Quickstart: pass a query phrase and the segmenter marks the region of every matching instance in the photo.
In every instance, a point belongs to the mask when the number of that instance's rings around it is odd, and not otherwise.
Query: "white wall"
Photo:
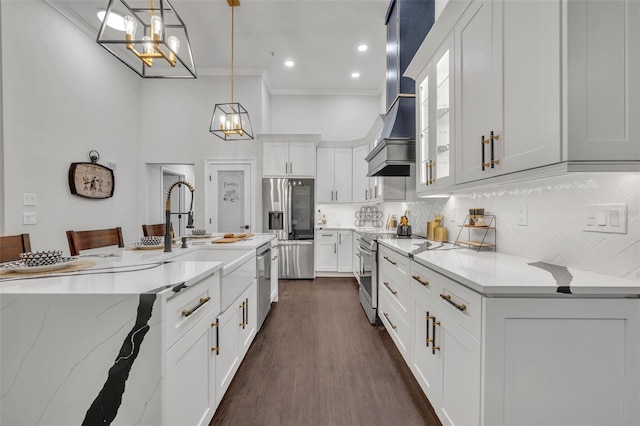
[[[68,248],[65,231],[71,229],[86,229],[122,226],[126,237],[139,234],[138,207],[141,171],[138,139],[139,107],[139,78],[78,29],[42,1],[2,1],[2,38],[14,40],[2,45],[3,78],[4,150],[5,203],[4,234],[30,233],[33,250]],[[91,200],[71,195],[68,186],[68,172],[71,162],[87,162],[89,150],[96,150],[101,154],[100,164],[116,163],[114,197],[104,200]],[[22,207],[22,201],[24,192],[37,194],[37,207]],[[24,211],[36,211],[38,224],[29,226],[22,225]]]
[[[335,96],[271,95],[271,133],[280,133],[321,134],[322,141],[345,141],[362,138],[366,135],[375,119],[380,113],[380,96]]]
[[[4,164],[6,157],[4,153],[4,138],[3,115],[3,92],[2,88],[3,84],[2,59],[2,18],[1,20],[2,12],[2,1],[0,1],[0,234],[4,235],[5,233],[4,229],[5,225],[4,216],[5,218],[5,204],[4,189],[5,185],[4,172]]]

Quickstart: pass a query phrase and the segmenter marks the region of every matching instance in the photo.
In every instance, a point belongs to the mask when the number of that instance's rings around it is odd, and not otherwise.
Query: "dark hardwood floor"
[[[272,304],[272,308],[261,330],[256,337],[219,407],[210,425],[440,425],[431,407],[384,327],[370,325],[359,303],[357,284],[354,278],[318,278],[314,280],[279,280],[279,302]]]

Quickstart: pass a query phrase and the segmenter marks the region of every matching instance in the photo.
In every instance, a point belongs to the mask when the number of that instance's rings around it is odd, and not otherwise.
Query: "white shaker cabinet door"
[[[352,148],[336,148],[334,155],[334,163],[335,167],[334,172],[334,179],[335,201],[343,203],[350,203],[352,200]]]
[[[542,425],[574,424],[579,425],[640,425],[640,393],[638,379],[640,375],[640,305],[637,299],[544,299],[486,298],[485,302],[486,322],[483,341],[485,362],[484,407],[483,423],[489,425],[531,424]]]
[[[215,397],[215,389],[210,386],[210,378],[213,373],[215,366],[211,357],[210,323],[206,319],[201,321],[166,352],[166,374],[165,425],[207,425],[213,416]]]
[[[349,230],[350,231],[339,231],[337,235],[338,239],[338,248],[337,271],[340,272],[352,272],[353,267],[352,262],[353,256],[352,252],[353,248],[353,232]]]
[[[297,177],[315,177],[316,156],[316,148],[314,142],[289,142],[289,149],[290,175]]]
[[[316,199],[318,203],[330,203],[334,202],[334,183],[335,169],[334,148],[317,148],[317,164],[316,187]]]
[[[280,143],[276,142],[263,142],[263,176],[287,176],[289,173],[289,144],[285,142]]]

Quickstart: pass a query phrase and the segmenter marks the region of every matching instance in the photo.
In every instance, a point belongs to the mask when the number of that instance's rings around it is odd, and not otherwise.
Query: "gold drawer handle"
[[[199,304],[193,308],[189,310],[182,310],[182,315],[183,317],[187,317],[191,315],[197,310],[210,300],[210,297],[204,297],[199,299]]]
[[[383,282],[384,285],[390,290],[393,295],[397,295],[397,291],[393,290],[390,286],[388,282]]]
[[[459,304],[455,303],[452,299],[452,296],[449,294],[440,294],[440,297],[455,307],[459,310],[464,312],[467,308],[467,304]]]
[[[397,262],[393,262],[395,261],[390,260],[388,256],[383,256],[383,258],[395,266],[397,265]]]
[[[412,275],[412,278],[420,283],[424,286],[428,286],[429,285],[429,281],[427,280],[421,280],[421,277],[418,275]]]
[[[389,317],[388,313],[385,312],[383,313],[386,318],[389,322],[393,330],[394,328],[394,331],[397,327],[397,326],[393,324]]]

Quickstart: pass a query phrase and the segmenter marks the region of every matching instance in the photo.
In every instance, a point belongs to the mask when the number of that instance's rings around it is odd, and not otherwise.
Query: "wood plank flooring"
[[[318,278],[314,280],[279,280],[279,302],[272,304],[272,308],[261,330],[256,337],[219,407],[210,425],[440,425],[431,407],[384,327],[370,325],[358,301],[357,282],[352,278]]]

